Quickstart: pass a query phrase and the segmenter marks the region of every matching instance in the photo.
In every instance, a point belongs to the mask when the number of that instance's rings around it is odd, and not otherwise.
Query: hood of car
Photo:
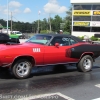
[[[32,43],[22,43],[20,44],[10,44],[12,45],[6,44],[0,44],[0,50],[8,49],[15,48],[23,48],[36,47],[44,47],[44,45]]]

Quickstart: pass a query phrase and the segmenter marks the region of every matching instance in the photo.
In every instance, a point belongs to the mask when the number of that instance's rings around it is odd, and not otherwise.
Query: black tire
[[[28,78],[30,75],[31,74],[31,70],[32,70],[32,65],[30,61],[28,61],[27,59],[20,59],[20,60],[18,60],[17,62],[15,62],[14,66],[12,67],[12,72],[13,72],[13,74],[16,78],[18,78],[18,79],[25,79],[25,78]],[[18,72],[18,69],[21,69],[22,71],[25,71],[25,68],[26,66],[28,67],[26,68],[26,73],[24,75],[21,75],[21,71]],[[22,67],[22,68],[19,68],[19,65],[20,65],[20,67]],[[23,64],[25,64],[23,65]],[[23,66],[23,67],[22,66]]]
[[[93,59],[90,55],[86,55],[84,56],[83,56],[77,65],[77,69],[82,72],[86,72],[91,71],[91,70],[93,66]],[[85,65],[83,65],[84,63]],[[86,63],[87,64],[85,64],[85,63]]]

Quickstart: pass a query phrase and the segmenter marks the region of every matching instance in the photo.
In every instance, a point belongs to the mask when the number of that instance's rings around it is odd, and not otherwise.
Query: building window
[[[73,26],[73,31],[77,31],[84,32],[90,32],[90,27],[85,27],[81,26],[83,27],[77,26]]]
[[[100,32],[100,27],[92,27],[91,30],[91,32]]]
[[[100,16],[92,16],[92,21],[100,21]]]
[[[91,10],[92,5],[74,5],[74,10]]]
[[[93,5],[92,10],[100,10],[100,5]]]
[[[84,32],[100,32],[100,27],[85,27],[81,26],[83,27],[77,26],[73,26],[73,31]]]
[[[73,21],[91,21],[91,16],[73,16]]]

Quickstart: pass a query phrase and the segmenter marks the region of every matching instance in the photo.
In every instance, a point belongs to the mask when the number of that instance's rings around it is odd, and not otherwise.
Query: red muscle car
[[[91,70],[93,65],[94,60],[100,55],[100,45],[87,43],[74,36],[61,34],[36,34],[25,42],[26,43],[14,44],[10,44],[12,43],[6,44],[0,44],[0,67],[5,67],[10,68],[12,72],[15,77],[21,79],[28,78],[31,72],[32,68],[32,67],[37,66],[54,65],[65,64],[72,63],[77,64],[77,68],[79,71],[86,72]]]

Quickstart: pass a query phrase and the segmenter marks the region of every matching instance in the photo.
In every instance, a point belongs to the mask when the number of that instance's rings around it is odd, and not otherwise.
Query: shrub
[[[84,36],[80,37],[77,38],[80,38],[82,40],[84,40]]]
[[[98,41],[100,41],[100,38],[98,38]]]
[[[40,33],[43,34],[53,33],[55,32],[51,32],[48,30],[41,30]]]
[[[40,33],[47,34],[49,32],[46,30],[41,30]]]
[[[99,39],[93,36],[90,38],[92,41],[97,41]]]
[[[63,32],[63,34],[72,34],[68,32],[67,32]]]

